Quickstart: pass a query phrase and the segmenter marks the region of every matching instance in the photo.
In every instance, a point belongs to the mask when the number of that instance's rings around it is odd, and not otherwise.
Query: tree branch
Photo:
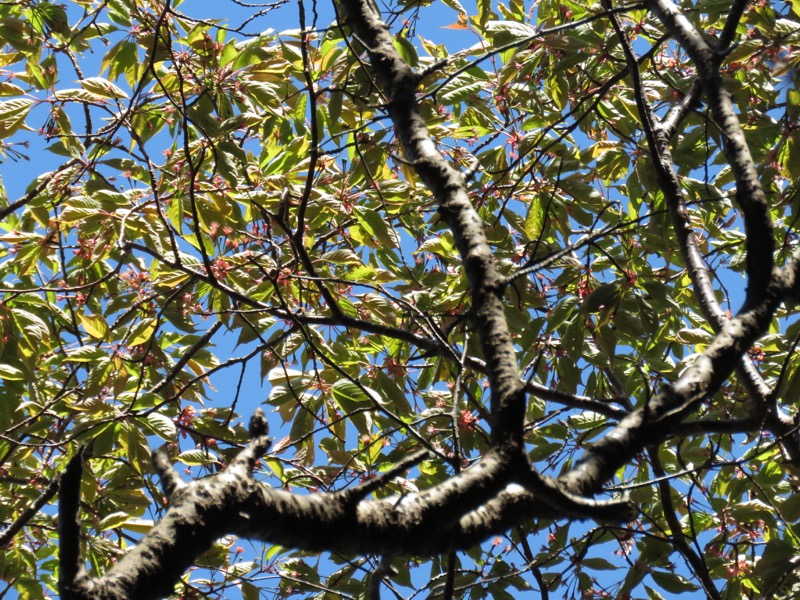
[[[766,330],[784,294],[783,280],[775,276],[764,291],[761,302],[751,306],[726,323],[720,332],[706,349],[675,383],[666,385],[644,406],[631,413],[615,428],[590,448],[573,469],[559,479],[567,489],[581,495],[588,495],[601,489],[603,484],[611,479],[616,471],[631,460],[648,445],[655,444],[667,437],[671,429],[697,408],[701,402],[715,392],[738,365],[743,354]]]
[[[691,57],[697,68],[711,112],[724,140],[723,148],[736,180],[736,199],[742,211],[746,231],[747,267],[748,283],[745,304],[758,303],[760,296],[770,283],[774,264],[774,237],[768,202],[736,114],[729,91],[725,87],[718,68],[722,57],[718,50],[711,47],[671,0],[647,0],[643,4],[659,18],[673,37]],[[730,27],[726,27],[727,35],[731,36]]]
[[[325,550],[344,553],[401,554],[434,555],[467,548],[534,516],[554,518],[566,516],[620,522],[630,518],[633,506],[625,500],[598,501],[565,494],[554,481],[539,482],[530,491],[523,485],[508,483],[510,455],[492,451],[478,464],[430,490],[380,500],[362,499],[378,486],[374,484],[326,494],[300,495],[260,485],[252,476],[252,466],[270,445],[264,428],[252,427],[256,435],[222,472],[188,483],[176,482],[179,477],[169,465],[166,452],[158,451],[155,460],[171,502],[163,519],[104,576],[91,580],[83,572],[77,545],[62,537],[62,597],[72,600],[153,599],[168,595],[184,570],[217,539],[228,534],[311,551]],[[79,531],[76,519],[68,520],[69,512],[77,508],[79,472],[75,475],[77,460],[73,458],[64,477],[66,483],[61,497],[62,536],[74,535]],[[418,453],[402,463],[405,469],[424,457]],[[539,493],[543,485],[553,492],[548,496]]]
[[[61,478],[61,474],[57,474],[51,480],[45,488],[32,504],[25,509],[0,535],[0,548],[7,546],[13,538],[39,511],[49,500],[53,498],[58,490]]]
[[[79,521],[80,499],[80,490],[85,449],[81,447],[69,461],[61,478],[58,515],[59,519],[59,594],[63,600],[81,600],[90,598],[94,590],[94,582],[88,577],[80,551],[81,528]]]
[[[669,528],[670,539],[677,550],[691,567],[693,572],[697,575],[708,598],[712,600],[720,600],[721,596],[714,583],[706,564],[698,553],[689,545],[683,532],[683,526],[678,517],[672,498],[673,489],[670,485],[656,449],[648,449],[647,454],[652,466],[653,472],[657,479],[657,487],[662,506],[663,514]]]
[[[633,91],[656,174],[656,179],[667,203],[678,240],[678,245],[692,283],[694,292],[704,316],[715,332],[719,333],[728,320],[715,295],[710,273],[698,246],[680,182],[675,171],[670,145],[670,139],[685,116],[699,100],[700,93],[706,86],[703,74],[695,82],[689,95],[666,117],[665,122],[660,124],[646,96],[637,61],[630,43],[622,29],[617,14],[612,14],[610,18],[622,48],[633,82]],[[778,437],[784,440],[783,447],[792,460],[800,461],[800,448],[795,437],[788,432],[794,427],[790,418],[782,413],[772,397],[770,389],[748,356],[743,355],[737,368],[738,374],[755,403],[755,414],[760,421],[766,418],[768,428]],[[741,15],[742,7],[729,14],[725,30],[729,33],[720,43],[722,47],[726,47]],[[748,154],[740,161],[749,161],[753,174],[756,168]],[[604,7],[610,6],[610,0],[603,0]]]
[[[387,107],[397,135],[408,159],[437,202],[440,214],[452,231],[470,287],[475,324],[487,365],[487,375],[491,388],[492,438],[494,443],[509,443],[521,449],[525,408],[525,392],[519,380],[515,349],[505,320],[502,300],[503,278],[497,269],[485,235],[482,221],[471,203],[463,174],[451,166],[437,149],[419,112],[416,96],[419,76],[401,57],[395,48],[388,28],[367,0],[344,0],[347,22],[368,51],[374,71],[387,99]]]

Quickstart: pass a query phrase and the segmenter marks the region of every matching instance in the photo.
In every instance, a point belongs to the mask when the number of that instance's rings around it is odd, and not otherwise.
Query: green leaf
[[[98,531],[104,531],[117,528],[122,526],[131,520],[132,516],[124,512],[115,512],[103,518],[97,527]]]
[[[242,595],[244,600],[258,600],[261,598],[261,594],[259,588],[250,583],[246,581],[241,581],[241,589]]]
[[[395,48],[403,59],[409,66],[414,67],[418,65],[419,61],[416,50],[410,41],[403,37],[394,37],[393,41]]]
[[[478,17],[478,21],[479,29],[484,30],[488,22],[492,15],[491,10],[492,5],[491,0],[477,0]]]
[[[92,104],[104,104],[106,97],[82,88],[78,89],[75,89],[70,89],[56,90],[53,97],[58,101],[73,101],[84,102]]]
[[[681,594],[685,592],[692,592],[698,590],[698,586],[689,581],[680,574],[654,570],[650,574],[655,582],[666,591],[675,594]]]
[[[26,338],[34,343],[39,343],[49,336],[49,329],[44,321],[37,315],[31,312],[16,308],[12,312],[16,324],[19,328],[21,332]]]
[[[26,379],[26,377],[23,371],[17,368],[7,364],[0,364],[0,378],[11,381],[22,381]]]
[[[324,260],[333,264],[361,264],[361,260],[355,252],[346,248],[334,250],[325,253],[321,258]]]
[[[584,298],[581,308],[582,312],[587,313],[595,313],[599,311],[603,308],[612,308],[619,303],[622,289],[619,283],[614,282],[601,285]]]
[[[121,89],[109,81],[101,77],[93,77],[80,80],[79,83],[82,88],[98,96],[106,98],[117,99],[128,98],[128,95]]]
[[[729,508],[731,515],[740,523],[754,523],[766,519],[770,519],[773,512],[773,508],[760,500],[755,499],[750,501],[740,502],[735,504]]]
[[[114,363],[109,357],[106,356],[94,362],[86,379],[84,390],[87,395],[99,395],[115,367]]]
[[[151,452],[146,438],[143,432],[132,424],[125,422],[120,439],[120,443],[126,459],[136,472],[141,475],[151,472],[152,468]]]
[[[109,79],[114,80],[123,75],[130,86],[134,86],[138,78],[138,47],[134,42],[127,40],[122,40],[115,45],[107,52],[102,61],[102,71],[108,70]]]
[[[524,231],[529,240],[537,240],[541,234],[544,221],[544,211],[540,197],[536,195],[530,199],[524,225]]]
[[[88,314],[78,314],[78,318],[81,324],[88,334],[92,337],[99,340],[104,340],[108,332],[108,327],[106,321],[98,315]]]
[[[708,344],[713,340],[714,334],[704,329],[698,328],[687,328],[679,331],[676,336],[676,340],[682,343],[689,344]]]
[[[174,441],[177,434],[177,430],[173,420],[159,413],[150,413],[144,417],[143,424],[154,434],[169,442]]]
[[[35,31],[41,35],[49,34],[51,31],[60,34],[64,36],[70,33],[67,15],[65,9],[61,5],[53,4],[46,2],[41,2],[27,9],[25,13]]]
[[[445,84],[440,91],[439,98],[442,103],[446,105],[452,105],[467,101],[473,97],[477,97],[485,88],[486,82],[482,80],[478,79],[466,73],[455,78],[451,81]],[[475,134],[469,126],[470,134]]]
[[[761,558],[755,565],[750,575],[760,581],[762,589],[773,589],[785,576],[792,569],[793,561],[796,557],[796,549],[792,543],[786,540],[778,539],[774,539],[767,543]]]
[[[24,117],[31,109],[35,103],[34,100],[26,98],[22,98],[3,102],[0,102],[0,121],[5,121],[13,118]]]
[[[360,225],[373,240],[373,243],[383,248],[394,248],[398,247],[397,238],[396,234],[389,228],[385,220],[380,217],[374,210],[366,209],[362,207],[355,207],[354,214]]]
[[[128,346],[135,346],[149,342],[157,325],[156,319],[152,318],[145,318],[140,321],[130,328],[129,334],[126,342]]]
[[[488,21],[485,27],[485,31],[488,37],[492,38],[493,44],[496,47],[518,42],[522,40],[534,37],[537,33],[535,29],[527,24],[514,21]]]
[[[585,558],[581,560],[581,565],[584,567],[597,570],[616,570],[622,567],[612,563],[605,559],[601,558]]]
[[[445,5],[461,14],[466,14],[466,10],[464,8],[458,0],[442,0]]]
[[[430,238],[424,241],[414,253],[417,254],[428,252],[432,253],[440,257],[449,259],[458,257],[458,253],[456,249],[451,235],[446,234],[442,236]]]
[[[200,466],[217,463],[218,459],[206,451],[200,449],[196,449],[183,452],[178,455],[177,459],[184,464],[188,466]]]
[[[19,130],[25,127],[25,120],[34,103],[32,100],[24,99],[19,99],[6,102],[0,102],[0,139],[8,138]]]
[[[349,416],[353,423],[360,433],[370,435],[372,427],[372,419],[368,411],[381,402],[380,396],[375,391],[347,380],[339,380],[331,387],[331,395],[345,414]]]
[[[72,362],[86,363],[93,362],[105,357],[108,354],[103,349],[92,346],[83,346],[74,349],[65,355],[65,360]]]
[[[363,403],[372,404],[376,402],[381,404],[381,399],[377,392],[365,386],[359,386],[348,380],[339,380],[332,386],[331,391],[334,398],[340,402],[345,402],[353,404],[359,404]]]
[[[24,94],[24,90],[18,86],[6,81],[0,83],[0,96],[15,96]]]

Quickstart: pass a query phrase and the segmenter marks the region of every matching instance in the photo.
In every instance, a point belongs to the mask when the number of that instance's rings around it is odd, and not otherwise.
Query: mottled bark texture
[[[659,128],[639,89],[637,103],[643,119],[660,186],[669,202],[680,245],[706,316],[717,332],[716,338],[674,384],[665,386],[648,404],[633,412],[603,439],[592,447],[573,469],[561,478],[567,489],[579,494],[589,494],[600,490],[619,466],[656,440],[662,440],[706,399],[716,391],[735,369],[741,368],[746,382],[752,374],[746,366],[742,367],[744,354],[765,331],[782,300],[795,297],[797,254],[783,269],[775,268],[773,259],[774,239],[768,204],[728,91],[724,85],[718,69],[724,52],[708,44],[671,0],[652,0],[645,3],[692,58],[696,65],[704,94],[723,136],[725,152],[736,178],[737,186],[736,199],[742,211],[747,233],[747,265],[748,287],[745,303],[738,315],[729,321],[720,318],[715,299],[707,293],[710,288],[702,259],[693,249],[682,208],[682,192],[670,164],[665,164],[670,154],[665,132]],[[774,407],[769,405],[764,412],[767,421],[784,434],[794,430],[794,424],[781,422]],[[726,26],[722,42],[726,47],[730,40],[730,27]],[[731,19],[735,20],[741,11],[736,2]],[[763,391],[754,383],[750,388],[757,396]],[[674,115],[669,122],[670,130],[678,115]]]
[[[675,171],[670,142],[677,129],[690,112],[699,106],[705,78],[696,79],[687,97],[660,122],[647,98],[645,86],[641,79],[633,49],[620,24],[617,15],[611,15],[611,20],[624,53],[632,77],[633,91],[659,187],[666,200],[681,255],[692,283],[693,291],[705,320],[717,335],[726,325],[728,318],[717,299],[712,282],[712,274],[700,250],[687,207],[682,186]],[[739,379],[745,386],[752,401],[752,418],[762,423],[781,442],[785,455],[793,461],[800,461],[800,445],[792,418],[785,414],[776,403],[771,390],[748,355],[743,354],[736,368]],[[742,208],[746,218],[757,223],[750,228],[758,230],[757,235],[771,235],[772,224],[765,209],[765,197],[759,181],[755,181],[759,191],[758,210],[754,210],[746,201]],[[724,29],[717,43],[717,52],[726,51],[748,0],[738,0],[731,5]],[[771,250],[767,243],[759,247],[749,246],[748,256],[755,252],[769,253],[764,263],[771,268],[772,262]],[[739,179],[755,176],[748,170],[737,170]],[[714,86],[710,93],[724,96],[723,91]],[[610,0],[604,0],[603,5],[610,9]],[[752,282],[754,274],[750,271],[747,275]],[[765,225],[760,230],[757,224],[765,221]],[[725,110],[733,111],[732,105],[727,105]],[[755,263],[762,261],[758,254]],[[738,132],[743,135],[737,121]],[[748,154],[747,162],[753,163]]]
[[[767,204],[728,94],[718,73],[719,55],[668,0],[651,0],[646,3],[696,62],[703,91],[724,136],[726,152],[736,174],[738,199],[747,227],[749,293],[743,310],[731,320],[722,320],[710,304],[707,316],[718,330],[717,338],[677,381],[661,389],[649,402],[632,412],[617,411],[618,426],[587,450],[581,461],[557,480],[544,478],[533,470],[526,457],[523,437],[527,390],[520,380],[516,354],[503,309],[504,280],[497,269],[479,216],[471,204],[465,175],[451,165],[438,151],[417,108],[416,94],[420,76],[397,54],[387,27],[368,0],[342,0],[345,22],[366,50],[405,156],[434,197],[441,215],[453,232],[469,283],[472,319],[480,339],[483,358],[469,357],[470,364],[481,364],[491,385],[492,449],[477,465],[426,491],[378,501],[367,498],[370,493],[425,457],[417,454],[376,479],[349,490],[325,494],[298,495],[267,487],[254,480],[253,467],[269,446],[263,415],[254,416],[250,444],[222,473],[189,483],[181,481],[163,450],[154,459],[170,506],[163,519],[102,578],[88,578],[79,551],[78,515],[82,456],[77,454],[62,478],[60,508],[61,538],[61,594],[63,599],[153,599],[169,594],[183,571],[218,538],[228,533],[306,550],[356,553],[432,555],[468,547],[531,518],[591,518],[614,521],[630,519],[632,506],[625,500],[599,501],[589,499],[645,448],[666,439],[734,371],[745,352],[766,329],[783,298],[797,299],[797,256],[783,269],[773,268],[773,239]],[[670,164],[659,165],[659,179],[666,194],[673,194],[673,220],[702,299],[707,295],[704,268],[687,239],[679,189]],[[648,125],[653,161],[669,160],[668,139],[697,99],[693,98],[676,109],[661,126],[654,122],[646,106],[639,106]],[[576,405],[585,406],[585,399],[575,398]]]
[[[345,17],[355,36],[365,45],[378,81],[386,98],[386,106],[407,159],[433,195],[442,217],[452,230],[470,287],[474,321],[487,364],[487,374],[492,392],[492,432],[494,440],[521,446],[525,409],[525,392],[519,380],[516,355],[503,311],[503,278],[497,269],[484,230],[483,222],[470,201],[464,174],[452,166],[438,150],[418,109],[416,95],[420,77],[401,57],[395,48],[388,28],[367,0],[343,0]]]

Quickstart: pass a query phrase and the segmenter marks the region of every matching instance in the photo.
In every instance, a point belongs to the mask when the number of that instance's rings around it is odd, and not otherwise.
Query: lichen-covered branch
[[[270,443],[266,435],[257,435],[223,472],[179,486],[172,481],[178,474],[166,475],[166,453],[161,451],[155,455],[171,496],[169,510],[147,535],[101,578],[89,579],[83,570],[67,568],[78,563],[77,545],[62,544],[74,560],[63,557],[62,597],[76,600],[153,599],[169,595],[183,572],[218,538],[229,534],[312,551],[324,550],[347,553],[402,554],[432,555],[467,548],[534,515],[558,518],[591,515],[598,520],[618,522],[630,517],[630,504],[613,501],[590,501],[579,497],[559,510],[518,484],[506,483],[506,457],[496,454],[488,455],[481,463],[431,490],[383,500],[364,499],[358,489],[326,494],[300,495],[263,486],[253,478],[250,468]],[[70,497],[62,496],[64,512],[73,508]],[[62,529],[64,535],[76,534],[68,526]],[[415,456],[403,466],[410,466],[421,457]],[[553,490],[553,497],[561,497],[561,491]]]
[[[736,200],[742,210],[746,233],[748,287],[745,303],[756,302],[771,281],[773,267],[774,237],[768,202],[733,104],[731,94],[725,87],[719,69],[724,53],[707,42],[675,4],[669,0],[648,0],[644,3],[661,21],[674,38],[692,58],[705,91],[705,95],[715,123],[723,137],[723,147],[736,181]]]
[[[715,295],[710,271],[700,250],[686,204],[682,187],[675,171],[670,142],[682,119],[699,99],[700,91],[707,90],[704,74],[697,79],[688,96],[660,124],[645,92],[645,85],[641,78],[633,50],[622,28],[617,15],[612,14],[610,18],[624,53],[633,81],[632,88],[659,186],[666,200],[681,254],[693,285],[693,290],[703,314],[714,331],[720,333],[728,319]],[[754,402],[754,414],[779,438],[784,440],[783,446],[787,454],[794,460],[800,460],[800,449],[792,432],[794,426],[791,419],[778,408],[769,388],[748,356],[743,355],[736,370]],[[725,32],[720,41],[720,49],[726,48],[729,44],[742,10],[740,1],[726,20]],[[748,155],[738,158],[740,165],[750,161],[751,168],[742,173],[755,173],[755,167]],[[610,0],[603,0],[606,7],[610,6]],[[750,298],[761,296],[760,291]],[[724,92],[717,90],[718,95]]]
[[[452,231],[470,287],[474,321],[481,343],[492,393],[492,435],[494,441],[513,444],[521,448],[525,408],[525,392],[519,380],[516,355],[503,310],[503,277],[497,269],[484,230],[483,222],[472,204],[468,194],[464,174],[453,167],[438,150],[418,109],[416,94],[421,77],[400,57],[387,27],[368,0],[344,0],[346,19],[356,37],[366,46],[374,71],[387,99],[387,109],[407,158],[435,198],[441,215]]]

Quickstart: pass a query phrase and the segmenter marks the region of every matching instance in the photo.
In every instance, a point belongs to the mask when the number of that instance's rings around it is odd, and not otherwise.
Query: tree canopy
[[[255,598],[511,598],[520,593],[547,598],[796,597],[800,589],[800,438],[798,434],[800,258],[800,2],[701,0],[585,3],[576,1],[345,0],[205,3],[152,0],[14,0],[0,3],[0,273],[0,593],[27,599]]]

